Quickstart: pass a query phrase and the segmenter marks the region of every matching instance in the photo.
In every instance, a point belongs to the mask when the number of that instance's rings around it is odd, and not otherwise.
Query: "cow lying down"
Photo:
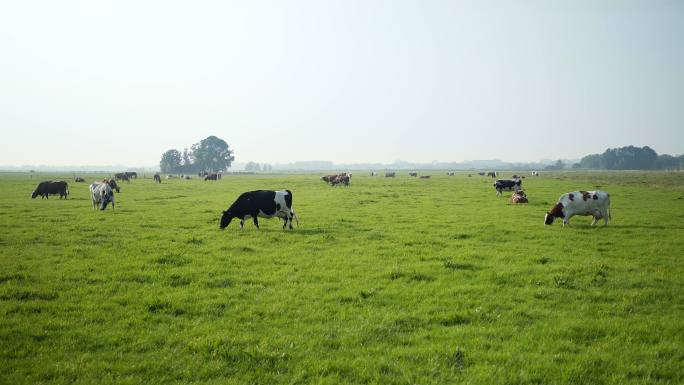
[[[561,195],[557,203],[550,211],[546,213],[544,223],[549,226],[554,222],[555,218],[563,218],[563,225],[569,224],[570,218],[575,215],[581,215],[585,216],[590,215],[594,218],[591,225],[594,225],[599,219],[603,218],[606,226],[611,218],[610,211],[610,198],[608,192],[598,190],[596,191],[575,191]]]
[[[240,228],[243,229],[245,219],[252,218],[255,226],[259,229],[258,217],[271,218],[275,216],[284,219],[283,229],[289,224],[289,228],[292,229],[292,218],[296,219],[298,224],[298,218],[291,206],[293,197],[291,190],[258,190],[243,193],[237,199],[227,210],[223,211],[220,223],[220,228],[223,229],[229,225],[233,218],[240,218]]]

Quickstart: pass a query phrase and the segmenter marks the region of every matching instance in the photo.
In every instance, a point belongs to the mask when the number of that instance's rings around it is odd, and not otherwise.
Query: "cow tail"
[[[290,211],[292,212],[294,219],[295,217],[296,223],[297,221],[297,226],[299,226],[299,219],[295,211],[293,210]]]

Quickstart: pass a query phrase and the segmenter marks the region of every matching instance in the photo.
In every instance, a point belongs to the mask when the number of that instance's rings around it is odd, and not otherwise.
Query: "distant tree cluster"
[[[163,153],[161,157],[160,166],[161,172],[166,173],[196,173],[200,171],[208,171],[213,172],[226,171],[231,165],[234,160],[233,152],[225,141],[215,136],[210,136],[192,145],[190,149],[185,148],[182,153],[175,149],[171,149]]]
[[[659,155],[654,150],[647,146],[641,148],[633,146],[627,146],[622,148],[608,149],[602,154],[594,154],[588,155],[582,158],[579,163],[575,163],[572,167],[576,169],[596,169],[619,170],[646,170],[669,169],[671,170],[684,168],[684,155],[677,156],[673,156],[665,154]]]
[[[267,171],[272,171],[272,165],[265,163],[260,165],[259,163],[249,161],[245,166],[245,171],[264,171],[269,172]]]

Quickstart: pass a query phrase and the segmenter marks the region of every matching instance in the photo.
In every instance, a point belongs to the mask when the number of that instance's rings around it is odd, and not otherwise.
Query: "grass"
[[[191,384],[343,384],[679,384],[684,382],[684,174],[678,173],[549,173],[523,182],[531,203],[517,206],[495,196],[490,179],[462,173],[452,177],[435,173],[426,181],[400,174],[394,179],[354,174],[351,187],[330,188],[313,175],[226,176],[219,182],[171,180],[156,186],[150,178],[122,185],[115,210],[93,211],[86,184],[70,183],[70,199],[31,200],[29,194],[40,179],[74,179],[71,175],[0,174],[0,383],[15,384]],[[240,193],[251,189],[291,189],[301,225],[293,231],[283,231],[275,219],[260,221],[260,232],[249,222],[241,232],[236,222],[223,232],[218,229],[219,215]],[[564,191],[600,188],[611,193],[613,221],[610,226],[589,227],[590,217],[574,217],[569,228],[542,225],[544,214]]]

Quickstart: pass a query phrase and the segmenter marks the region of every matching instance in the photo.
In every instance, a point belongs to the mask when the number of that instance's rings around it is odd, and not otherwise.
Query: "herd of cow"
[[[292,228],[292,219],[299,220],[292,207],[293,195],[290,190],[257,190],[243,193],[237,199],[227,210],[223,211],[220,221],[220,228],[225,229],[235,217],[240,219],[240,227],[242,228],[245,220],[252,218],[255,226],[259,229],[258,217],[271,218],[275,216],[284,220],[283,228]],[[575,191],[561,195],[557,203],[546,213],[544,221],[545,225],[551,225],[556,218],[563,218],[563,225],[569,224],[570,217],[577,215],[593,216],[592,226],[602,218],[606,226],[610,218],[610,195],[604,191]],[[115,205],[114,192],[120,193],[120,188],[115,180],[124,180],[128,182],[132,179],[137,179],[137,173],[116,173],[113,178],[106,178],[89,186],[93,208],[103,210],[111,203],[113,210]],[[528,203],[528,197],[522,189],[522,177],[514,174],[512,179],[499,179],[493,184],[499,197],[503,190],[514,190],[511,197],[511,203]],[[59,195],[60,199],[69,197],[69,188],[66,181],[44,181],[39,183],[32,193],[31,197],[49,198],[49,195]],[[324,175],[321,179],[332,186],[341,185],[350,186],[351,173]],[[206,180],[221,180],[221,173],[199,173]],[[161,183],[161,178],[158,173],[153,176],[156,183]],[[386,172],[385,177],[396,177],[396,172]],[[496,172],[490,172],[486,176],[497,177]],[[76,177],[75,182],[83,182],[84,178]],[[532,175],[539,176],[539,172],[533,171]],[[371,176],[376,176],[378,172],[371,172]],[[408,174],[415,177],[417,173]],[[478,174],[484,176],[484,172]]]

